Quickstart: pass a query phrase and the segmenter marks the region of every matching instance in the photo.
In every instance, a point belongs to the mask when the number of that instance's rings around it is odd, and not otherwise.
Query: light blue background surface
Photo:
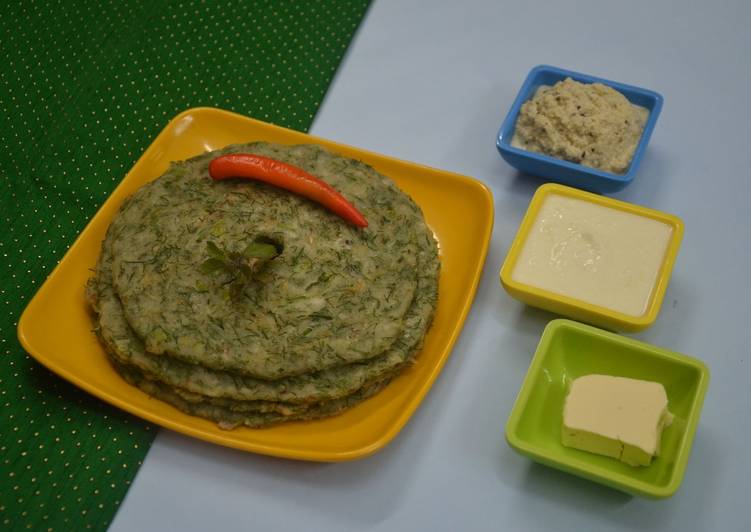
[[[374,151],[476,177],[493,189],[496,209],[495,229],[481,284],[467,324],[443,372],[415,416],[391,445],[370,459],[344,464],[300,463],[241,453],[161,430],[110,530],[286,530],[323,531],[378,530],[540,530],[612,531],[621,530],[730,531],[750,529],[749,503],[751,410],[751,312],[751,134],[751,59],[751,2],[731,2],[542,2],[375,0],[315,122],[311,133]],[[498,271],[538,181],[522,178],[500,158],[494,146],[497,130],[529,69],[541,62],[653,89],[666,97],[663,111],[635,181],[615,197],[680,215],[686,223],[686,233],[661,314],[654,326],[636,337],[705,360],[712,370],[712,379],[683,485],[672,499],[657,502],[637,499],[535,464],[513,452],[503,440],[503,427],[544,326],[554,315],[530,309],[507,296],[498,283]]]

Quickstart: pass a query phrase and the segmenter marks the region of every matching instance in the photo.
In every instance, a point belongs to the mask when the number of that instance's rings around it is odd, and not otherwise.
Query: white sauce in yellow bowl
[[[631,316],[638,317],[645,313],[674,230],[670,225],[650,218],[571,197],[551,193],[544,201],[520,252],[511,276],[514,281],[580,300]]]

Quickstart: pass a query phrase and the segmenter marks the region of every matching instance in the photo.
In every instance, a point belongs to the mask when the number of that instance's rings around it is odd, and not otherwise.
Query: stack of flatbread
[[[411,363],[419,351],[436,307],[439,266],[436,242],[417,205],[388,179],[363,163],[338,156],[314,145],[286,146],[258,143],[232,146],[172,165],[164,175],[139,190],[123,204],[108,230],[94,275],[87,285],[87,297],[94,311],[95,329],[115,368],[128,382],[183,411],[216,421],[222,428],[259,427],[291,420],[308,420],[336,414],[378,392]],[[356,228],[313,202],[276,187],[244,180],[214,181],[208,175],[209,160],[224,153],[254,153],[291,163],[329,183],[357,207],[370,223],[366,229]],[[215,249],[236,256],[252,242],[272,243],[279,253],[238,288],[236,275],[231,270],[203,268]]]

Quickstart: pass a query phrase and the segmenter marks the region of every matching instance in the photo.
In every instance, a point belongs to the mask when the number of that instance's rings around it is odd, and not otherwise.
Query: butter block
[[[663,429],[671,423],[673,417],[668,410],[668,400],[664,387],[659,383],[628,378],[594,374],[580,377],[573,381],[564,406],[562,441],[564,445],[578,449],[615,458],[633,466],[648,466],[653,457],[658,455]]]

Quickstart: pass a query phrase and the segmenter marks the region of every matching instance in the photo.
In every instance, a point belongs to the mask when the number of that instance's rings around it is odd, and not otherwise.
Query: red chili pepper
[[[209,165],[209,173],[212,179],[219,180],[234,178],[239,178],[256,180],[276,186],[313,200],[357,227],[367,227],[368,223],[362,214],[336,190],[324,181],[295,166],[273,159],[259,155],[239,153],[220,156],[212,160]]]

